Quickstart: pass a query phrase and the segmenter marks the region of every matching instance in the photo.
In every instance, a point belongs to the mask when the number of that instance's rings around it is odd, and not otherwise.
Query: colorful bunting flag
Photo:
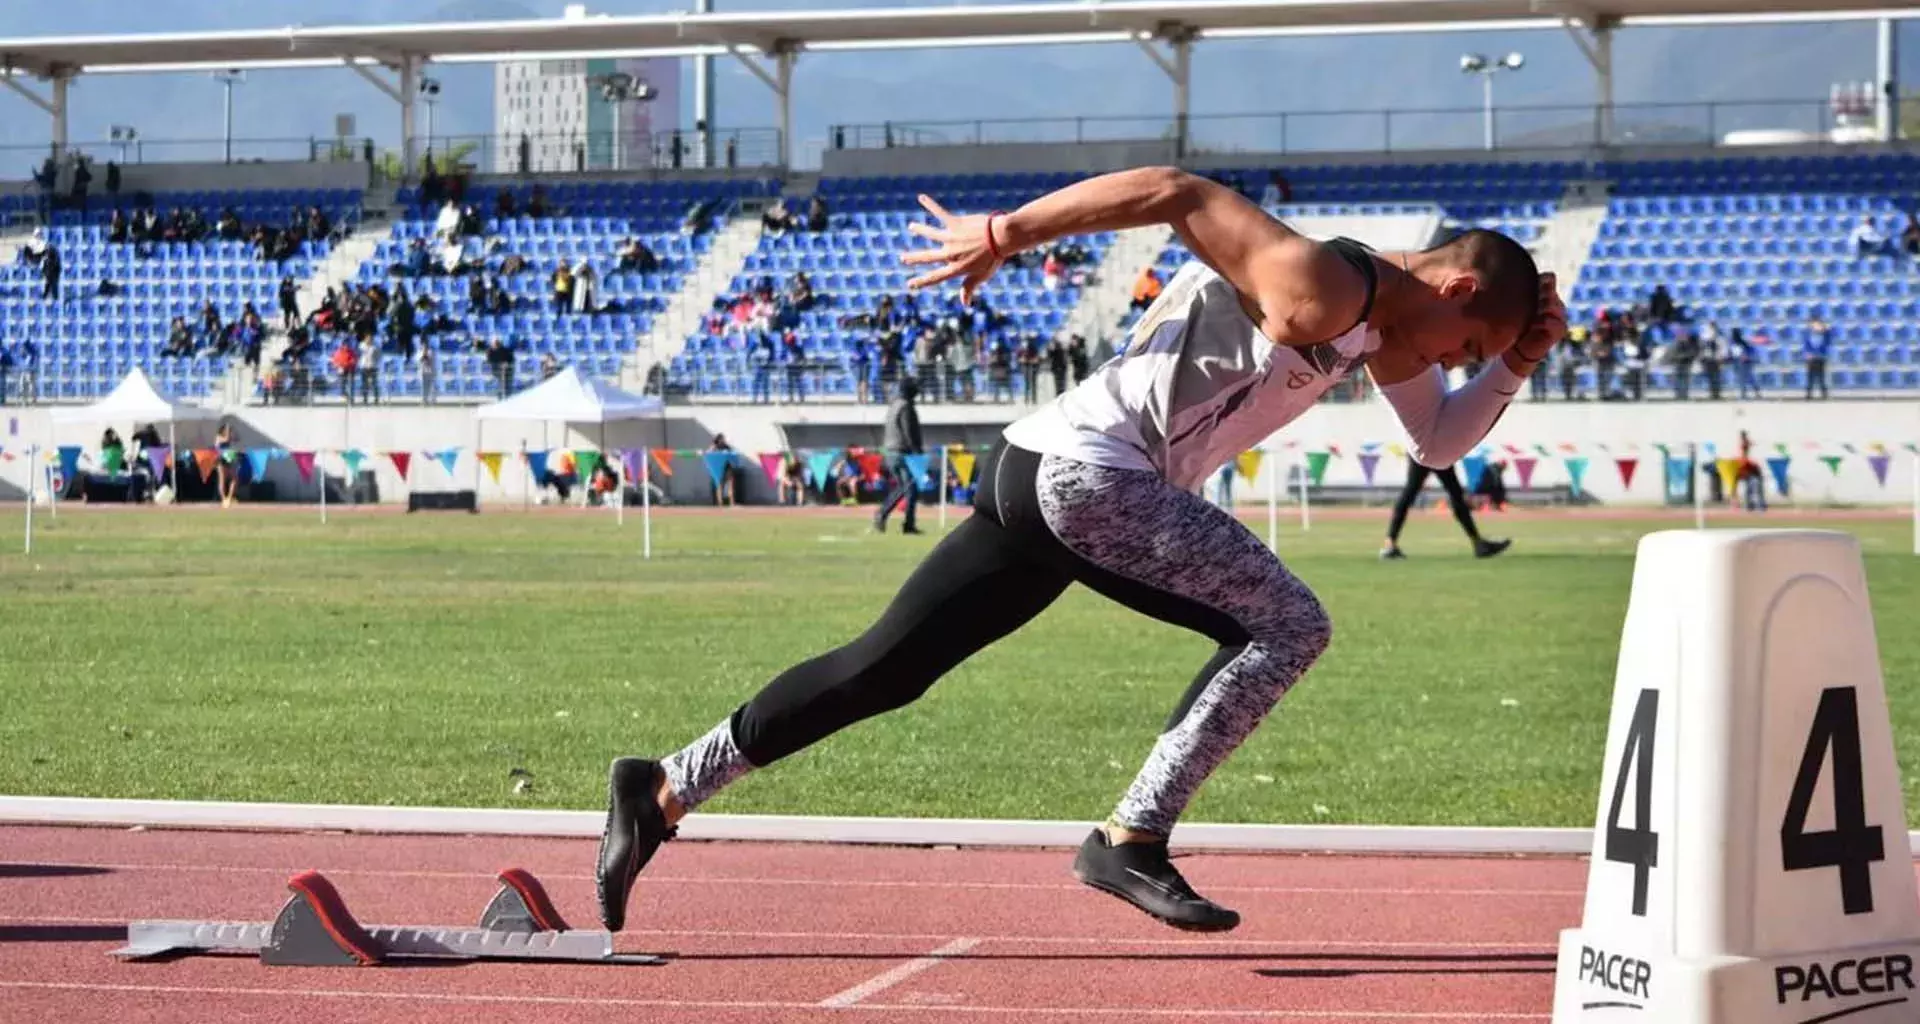
[[[782,453],[776,452],[760,453],[758,457],[760,465],[770,484],[777,489],[779,485],[780,475],[784,460]]]
[[[1733,492],[1744,464],[1742,460],[1735,458],[1719,458],[1714,464],[1719,475],[1724,488],[1729,495]]]
[[[597,450],[589,449],[580,449],[573,452],[576,466],[577,478],[582,481],[590,480],[602,457],[602,453]]]
[[[902,457],[917,488],[926,479],[929,463],[929,456],[925,454],[909,454]]]
[[[806,457],[808,472],[815,487],[823,490],[829,485],[832,466],[837,454],[831,450],[824,452],[810,452]],[[965,483],[965,474],[963,473],[961,482]],[[954,456],[956,463],[960,456]],[[966,456],[971,461],[972,455]]]
[[[214,467],[219,460],[220,453],[212,449],[201,448],[193,450],[192,454],[199,472],[204,482],[210,481]]]
[[[1616,457],[1615,462],[1622,481],[1623,489],[1631,489],[1633,477],[1637,468],[1638,459],[1634,457]]]
[[[651,455],[655,463],[659,468],[663,476],[669,477],[673,476],[672,464],[674,453],[672,449],[651,449]]]
[[[1667,482],[1667,489],[1669,496],[1685,496],[1691,472],[1691,464],[1688,458],[1670,455],[1664,460]]]
[[[171,455],[171,450],[169,446],[162,445],[147,449],[146,455],[152,476],[157,480],[162,477]]]
[[[1357,456],[1366,484],[1372,486],[1377,468],[1381,456],[1376,453],[1364,452]]]
[[[525,455],[529,473],[536,486],[544,486],[547,478],[549,453],[545,451],[527,451]]]
[[[1470,455],[1461,460],[1460,464],[1466,475],[1466,487],[1469,492],[1477,491],[1487,469],[1488,462],[1484,456],[1476,455]]]
[[[1256,449],[1243,452],[1236,456],[1233,461],[1234,468],[1241,476],[1250,480],[1256,477],[1264,457],[1264,452]]]
[[[1789,479],[1788,474],[1790,459],[1787,455],[1781,454],[1767,459],[1767,465],[1775,483],[1776,489],[1782,497],[1789,495]]]
[[[629,449],[620,450],[622,468],[627,482],[635,482],[640,481],[646,456],[644,449]]]
[[[367,456],[365,452],[357,449],[348,449],[341,452],[341,457],[346,467],[350,478],[357,478],[360,472],[360,468]]]
[[[960,486],[970,486],[976,461],[976,457],[974,453],[964,450],[957,450],[950,455],[949,460]]]
[[[484,451],[478,453],[477,457],[494,483],[498,485],[500,471],[504,456],[504,452],[494,451]]]
[[[258,481],[264,478],[269,464],[274,454],[272,449],[255,448],[247,450],[246,455],[251,473],[250,479]]]
[[[1321,485],[1330,456],[1330,452],[1322,451],[1308,451],[1306,456],[1309,478],[1312,485],[1317,487]]]
[[[709,474],[710,479],[714,486],[718,487],[726,470],[733,464],[734,453],[723,451],[703,453],[703,460]]]
[[[1530,488],[1532,476],[1539,460],[1532,457],[1516,457],[1513,462],[1521,488],[1525,489]]]
[[[453,477],[456,468],[460,450],[456,448],[448,448],[432,454],[432,457],[438,461],[449,478]]]
[[[1874,454],[1867,456],[1867,460],[1880,486],[1885,486],[1891,458],[1888,454]]]
[[[408,479],[412,456],[412,453],[403,451],[392,451],[387,453],[388,457],[403,481]]]
[[[1836,455],[1824,455],[1819,458],[1829,469],[1831,473],[1836,477],[1839,473],[1843,457]]]
[[[83,447],[76,445],[64,445],[57,448],[57,457],[62,478],[68,480],[76,479],[78,472],[78,463]]]
[[[1388,446],[1389,453],[1396,458],[1401,458],[1405,456],[1405,449],[1397,443],[1390,443]]]
[[[875,452],[861,452],[855,456],[855,463],[859,468],[863,480],[870,483],[878,480],[882,474],[883,462],[881,455]]]
[[[291,453],[291,457],[303,482],[311,482],[315,466],[315,452],[309,451],[295,451]]]
[[[1575,497],[1583,493],[1583,485],[1584,475],[1589,465],[1589,458],[1584,456],[1574,456],[1566,459],[1565,463],[1569,477],[1571,492]]]

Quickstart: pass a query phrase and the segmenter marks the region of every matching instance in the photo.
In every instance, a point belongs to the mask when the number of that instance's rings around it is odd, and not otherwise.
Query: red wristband
[[[991,211],[987,216],[984,233],[986,244],[990,253],[994,258],[996,262],[1002,262],[1005,258],[996,244],[993,235],[993,222],[995,217],[1004,216],[1003,211]]]

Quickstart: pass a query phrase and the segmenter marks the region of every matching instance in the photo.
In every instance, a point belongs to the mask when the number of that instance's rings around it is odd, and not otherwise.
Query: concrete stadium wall
[[[1777,442],[1789,445],[1793,498],[1804,503],[1907,504],[1914,490],[1914,457],[1901,446],[1920,439],[1920,400],[1722,403],[1517,403],[1488,437],[1492,444],[1546,445],[1557,457],[1542,460],[1534,478],[1537,486],[1556,486],[1568,480],[1557,446],[1570,442],[1592,460],[1585,488],[1604,503],[1652,505],[1662,500],[1664,472],[1653,444],[1713,443],[1730,452],[1745,428],[1765,455]],[[597,430],[543,424],[489,423],[478,437],[471,407],[247,408],[232,416],[242,447],[415,452],[411,481],[423,491],[478,487],[481,502],[522,502],[528,495],[526,472],[517,458],[506,459],[498,485],[486,479],[469,453],[460,459],[454,480],[418,453],[454,447],[509,452],[601,445]],[[701,449],[722,432],[750,463],[740,479],[740,499],[752,502],[771,500],[772,490],[754,464],[758,452],[879,442],[884,410],[876,406],[825,405],[775,406],[675,406],[660,417],[606,428],[605,447]],[[1321,405],[1269,441],[1279,462],[1237,488],[1240,501],[1263,501],[1269,471],[1284,472],[1291,457],[1281,446],[1294,441],[1301,451],[1335,445],[1344,455],[1328,465],[1326,485],[1356,485],[1365,482],[1356,455],[1364,443],[1405,443],[1389,406],[1376,402]],[[1026,407],[1013,405],[921,406],[928,443],[986,446]],[[53,425],[44,408],[5,411],[18,433],[0,436],[8,453],[23,453],[27,444],[97,446],[101,425]],[[676,502],[710,501],[710,484],[698,459],[681,457],[669,479],[655,479]],[[291,462],[280,460],[268,471],[283,500],[316,501],[315,484],[301,482]],[[364,466],[383,501],[405,501],[406,487],[386,458],[372,458]],[[0,461],[0,500],[20,500],[27,477],[26,460]],[[1862,456],[1874,442],[1886,445],[1894,454],[1885,486],[1876,482]],[[1631,489],[1624,489],[1603,444],[1642,460]],[[1398,483],[1404,463],[1383,453],[1375,483]],[[182,427],[180,445],[209,445],[214,426]],[[1819,454],[1841,454],[1843,443],[1855,446],[1836,476],[1817,460]],[[343,470],[337,456],[327,464],[337,486]],[[114,424],[124,438],[134,425]]]
[[[297,162],[186,164],[131,164],[122,166],[122,193],[176,191],[297,189],[365,189],[369,181],[369,167],[360,161],[333,162]],[[104,184],[104,162],[96,162],[91,194],[101,195]]]

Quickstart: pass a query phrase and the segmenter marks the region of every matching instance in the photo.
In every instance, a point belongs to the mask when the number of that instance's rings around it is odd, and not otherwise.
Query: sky
[[[1590,105],[1594,98],[1592,70],[1566,35],[1556,31],[1295,39],[1202,44],[1195,50],[1191,105],[1198,139],[1223,146],[1276,149],[1282,111],[1288,111],[1286,138],[1296,148],[1379,148],[1390,108],[1396,148],[1428,144],[1470,145],[1479,139],[1480,81],[1457,70],[1461,53],[1523,52],[1527,66],[1496,81],[1496,104],[1506,106]],[[1000,132],[1064,130],[1068,118],[1089,118],[1093,130],[1119,131],[1125,118],[1165,118],[1172,110],[1171,84],[1136,48],[1123,45],[804,55],[796,67],[793,102],[798,148],[817,147],[835,124],[946,123],[931,130],[966,136],[973,121],[1055,117],[1057,123]],[[1831,83],[1874,77],[1875,29],[1865,23],[1714,29],[1628,30],[1615,37],[1617,104],[1717,104],[1713,127],[1814,127]],[[51,35],[252,29],[307,25],[559,15],[564,0],[250,0],[245,4],[182,0],[69,0],[56,4],[0,0],[0,39]],[[112,124],[132,124],[149,143],[148,159],[182,159],[216,150],[223,131],[223,87],[204,73],[84,78],[73,87],[71,123],[74,140],[104,140]],[[309,138],[330,136],[335,113],[354,113],[360,130],[391,146],[398,137],[398,109],[370,85],[346,71],[253,72],[234,93],[234,135],[259,142],[242,149],[281,156],[304,152]],[[435,71],[445,90],[434,119],[440,136],[486,134],[492,123],[491,69],[456,66]],[[717,124],[722,128],[769,128],[777,122],[771,92],[732,59],[717,62]],[[0,92],[0,166],[25,163],[49,139],[46,117],[17,97]],[[934,0],[715,0],[726,10],[943,5]],[[1502,134],[1563,128],[1585,114],[1574,110],[1503,114]],[[1704,105],[1622,112],[1621,118],[1705,128]],[[589,9],[610,14],[660,13],[688,3],[600,0]],[[1902,78],[1920,71],[1920,45],[1907,45]],[[683,123],[691,123],[690,67],[685,73]]]

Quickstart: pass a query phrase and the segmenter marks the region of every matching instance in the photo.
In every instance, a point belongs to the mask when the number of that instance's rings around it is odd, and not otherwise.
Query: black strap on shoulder
[[[1326,245],[1357,269],[1366,280],[1366,295],[1359,315],[1349,331],[1365,322],[1370,314],[1378,282],[1377,272],[1371,248],[1363,243],[1346,237],[1337,237],[1326,241]]]

